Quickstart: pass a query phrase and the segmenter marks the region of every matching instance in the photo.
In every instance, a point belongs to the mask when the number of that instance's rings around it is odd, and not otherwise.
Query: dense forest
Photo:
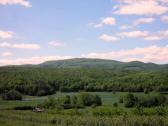
[[[9,91],[14,90],[19,92],[23,94],[30,95],[45,96],[43,95],[53,94],[57,91],[67,92],[88,91],[113,91],[132,92],[155,91],[168,91],[168,70],[156,71],[135,71],[123,70],[119,70],[100,68],[44,68],[22,67],[2,67],[0,70],[0,92],[1,94]]]

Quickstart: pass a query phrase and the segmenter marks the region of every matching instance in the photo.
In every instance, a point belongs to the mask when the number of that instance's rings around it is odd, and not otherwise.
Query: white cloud
[[[64,43],[57,41],[50,41],[48,44],[55,47],[61,47],[65,46],[65,43]]]
[[[158,32],[158,36],[160,36],[162,38],[168,38],[168,30],[166,30]]]
[[[152,41],[157,41],[162,39],[162,37],[158,36],[147,36],[143,39],[145,40]]]
[[[96,24],[92,26],[95,28],[99,28],[103,26],[102,24]]]
[[[99,37],[99,39],[106,41],[114,41],[121,40],[127,38],[138,38],[143,39],[147,41],[157,41],[161,40],[166,39],[168,38],[168,30],[163,30],[165,31],[159,31],[155,33],[152,33],[148,31],[134,31],[120,32],[114,35],[115,36],[109,36],[111,35],[104,34]]]
[[[158,40],[167,39],[168,37],[168,30],[163,30],[165,31],[160,31],[154,34],[151,34],[143,38],[146,40]]]
[[[164,2],[159,0],[120,0],[120,4],[114,7],[114,9],[117,9],[114,12],[114,14],[131,15],[161,15],[167,12],[168,12],[168,7],[164,4],[162,4],[166,1],[164,0]]]
[[[13,37],[13,32],[9,31],[4,31],[0,30],[0,38],[4,39],[8,39]]]
[[[148,23],[152,23],[156,20],[153,18],[141,18],[137,20],[134,22],[135,27],[136,26],[142,24]]]
[[[40,49],[40,45],[36,44],[27,44],[23,43],[19,44],[6,42],[2,42],[1,44],[0,42],[0,47],[5,48],[11,48],[24,49]]]
[[[168,16],[162,16],[161,19],[162,22],[167,23],[168,23]]]
[[[134,27],[127,25],[123,25],[119,28],[122,30],[130,29]]]
[[[129,61],[136,60],[146,62],[164,63],[168,63],[168,45],[164,46],[165,47],[161,47],[154,45],[152,46],[140,48],[136,48],[127,50],[122,50],[109,52],[103,53],[90,53],[85,55],[81,55],[84,57],[91,58],[93,58],[110,59],[124,61]]]
[[[100,23],[90,23],[87,25],[94,27],[95,28],[99,28],[104,26],[102,25],[115,25],[116,23],[116,19],[113,17],[105,17],[107,18],[103,18]]]
[[[0,59],[0,66],[9,65],[15,65],[30,64],[37,64],[47,61],[54,60],[58,60],[67,59],[74,58],[71,56],[38,56],[36,57],[25,58],[11,59],[12,60],[6,59]]]
[[[82,55],[82,57],[89,58],[95,58],[106,59],[110,59],[124,61],[131,61],[136,60],[146,62],[163,63],[168,63],[168,45],[167,45],[163,47],[155,45],[151,46],[138,48],[136,48],[124,50],[115,51],[102,53],[91,53]],[[34,57],[26,58],[8,59],[0,59],[0,66],[9,65],[13,65],[30,64],[38,64],[47,61],[54,60],[58,60],[74,58],[73,56],[38,56]]]
[[[0,55],[4,57],[9,57],[15,55],[11,52],[4,52]]]
[[[147,31],[132,31],[130,32],[122,32],[118,33],[118,37],[119,36],[122,38],[132,38],[145,37],[149,35],[149,32]]]
[[[119,38],[118,37],[105,34],[102,35],[98,38],[104,41],[111,42],[115,42],[119,40]]]
[[[122,30],[125,30],[135,28],[135,27],[140,25],[143,24],[149,24],[154,22],[155,20],[155,18],[140,18],[136,20],[131,24],[133,25],[124,25],[120,26],[121,31]]]
[[[99,28],[103,26],[104,25],[100,23],[100,24],[93,23],[89,23],[88,26],[91,26],[95,28]]]
[[[31,3],[27,0],[0,0],[0,4],[3,5],[8,5],[19,4],[26,7],[32,7]]]
[[[103,19],[102,22],[103,24],[108,25],[115,25],[116,23],[116,19],[112,17],[107,17]]]

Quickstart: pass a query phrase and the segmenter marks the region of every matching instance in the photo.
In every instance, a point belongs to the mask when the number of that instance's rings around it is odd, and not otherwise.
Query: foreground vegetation
[[[30,111],[9,111],[5,110],[0,112],[0,124],[3,126],[21,126],[19,125],[26,126],[54,126],[52,125],[61,126],[167,126],[168,122],[168,118],[165,116],[134,116],[125,115],[113,116],[102,116],[84,115],[80,115],[80,113],[76,114],[72,114],[72,112],[73,110],[69,111],[71,110],[66,111],[67,114],[63,114],[53,111],[51,113],[50,111],[42,113],[34,113]],[[71,113],[71,114],[69,114],[67,113]]]
[[[125,106],[125,103],[129,102],[131,103],[134,98],[146,98],[145,101],[147,101],[160,96],[160,94],[153,92],[147,94],[143,93],[135,93],[111,92],[104,92],[78,93],[63,93],[57,92],[57,94],[47,97],[36,97],[24,96],[22,101],[8,101],[0,100],[0,125],[5,126],[20,126],[18,125],[27,126],[51,126],[55,125],[60,126],[147,126],[151,125],[152,126],[168,126],[168,106],[166,100],[163,104],[147,107],[143,107],[139,108],[138,106],[134,106],[130,107]],[[73,104],[71,101],[73,101],[74,96],[84,99],[85,102],[91,98],[87,99],[89,97],[95,98],[95,96],[100,96],[103,105],[97,106],[89,104],[89,106],[83,104],[79,107],[75,107],[69,108],[63,106]],[[40,105],[46,105],[50,107],[42,106],[46,108],[43,112],[37,113],[39,112],[33,112],[32,109]],[[167,97],[167,95],[161,95],[161,96]],[[123,101],[124,102],[120,102],[122,97]],[[53,104],[47,104],[51,102]],[[28,106],[32,106],[29,109]],[[24,108],[26,110],[20,110]],[[133,94],[133,99],[131,98]],[[27,106],[27,108],[23,107]],[[80,104],[75,104],[78,105]]]
[[[23,67],[2,67],[0,70],[0,125],[5,126],[54,126],[52,125],[61,126],[168,126],[168,98],[167,94],[168,88],[168,71],[143,71],[118,69],[92,68],[46,68],[27,67],[21,66]]]

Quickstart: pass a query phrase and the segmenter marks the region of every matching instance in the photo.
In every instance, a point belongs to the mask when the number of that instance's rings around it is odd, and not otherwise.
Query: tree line
[[[166,71],[145,72],[133,71],[107,69],[89,68],[68,68],[64,69],[62,68],[58,69],[42,68],[10,67],[0,68],[0,94],[6,93],[12,90],[18,91],[22,94],[36,96],[43,96],[53,94],[57,91],[67,92],[90,91],[94,92],[95,91],[112,91],[133,92],[137,92],[160,91],[165,92],[163,91],[168,91],[168,72]]]

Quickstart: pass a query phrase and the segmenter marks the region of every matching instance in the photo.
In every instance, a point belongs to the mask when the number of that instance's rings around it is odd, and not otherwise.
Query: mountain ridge
[[[74,58],[72,59],[61,60],[51,61],[47,61],[43,63],[36,65],[36,67],[49,68],[107,68],[112,69],[129,70],[162,70],[167,69],[168,71],[168,64],[164,64],[146,63],[138,61],[124,62],[113,60],[102,59],[80,58]]]
[[[151,63],[146,63],[139,61],[124,62],[113,60],[104,59],[88,58],[71,58],[73,59],[57,60],[48,61],[38,64],[34,65],[32,64],[18,65],[2,66],[5,67],[23,67],[40,68],[75,68],[103,68],[107,69],[124,70],[128,70],[145,71],[153,71],[164,70],[168,70],[168,64],[159,64]]]

